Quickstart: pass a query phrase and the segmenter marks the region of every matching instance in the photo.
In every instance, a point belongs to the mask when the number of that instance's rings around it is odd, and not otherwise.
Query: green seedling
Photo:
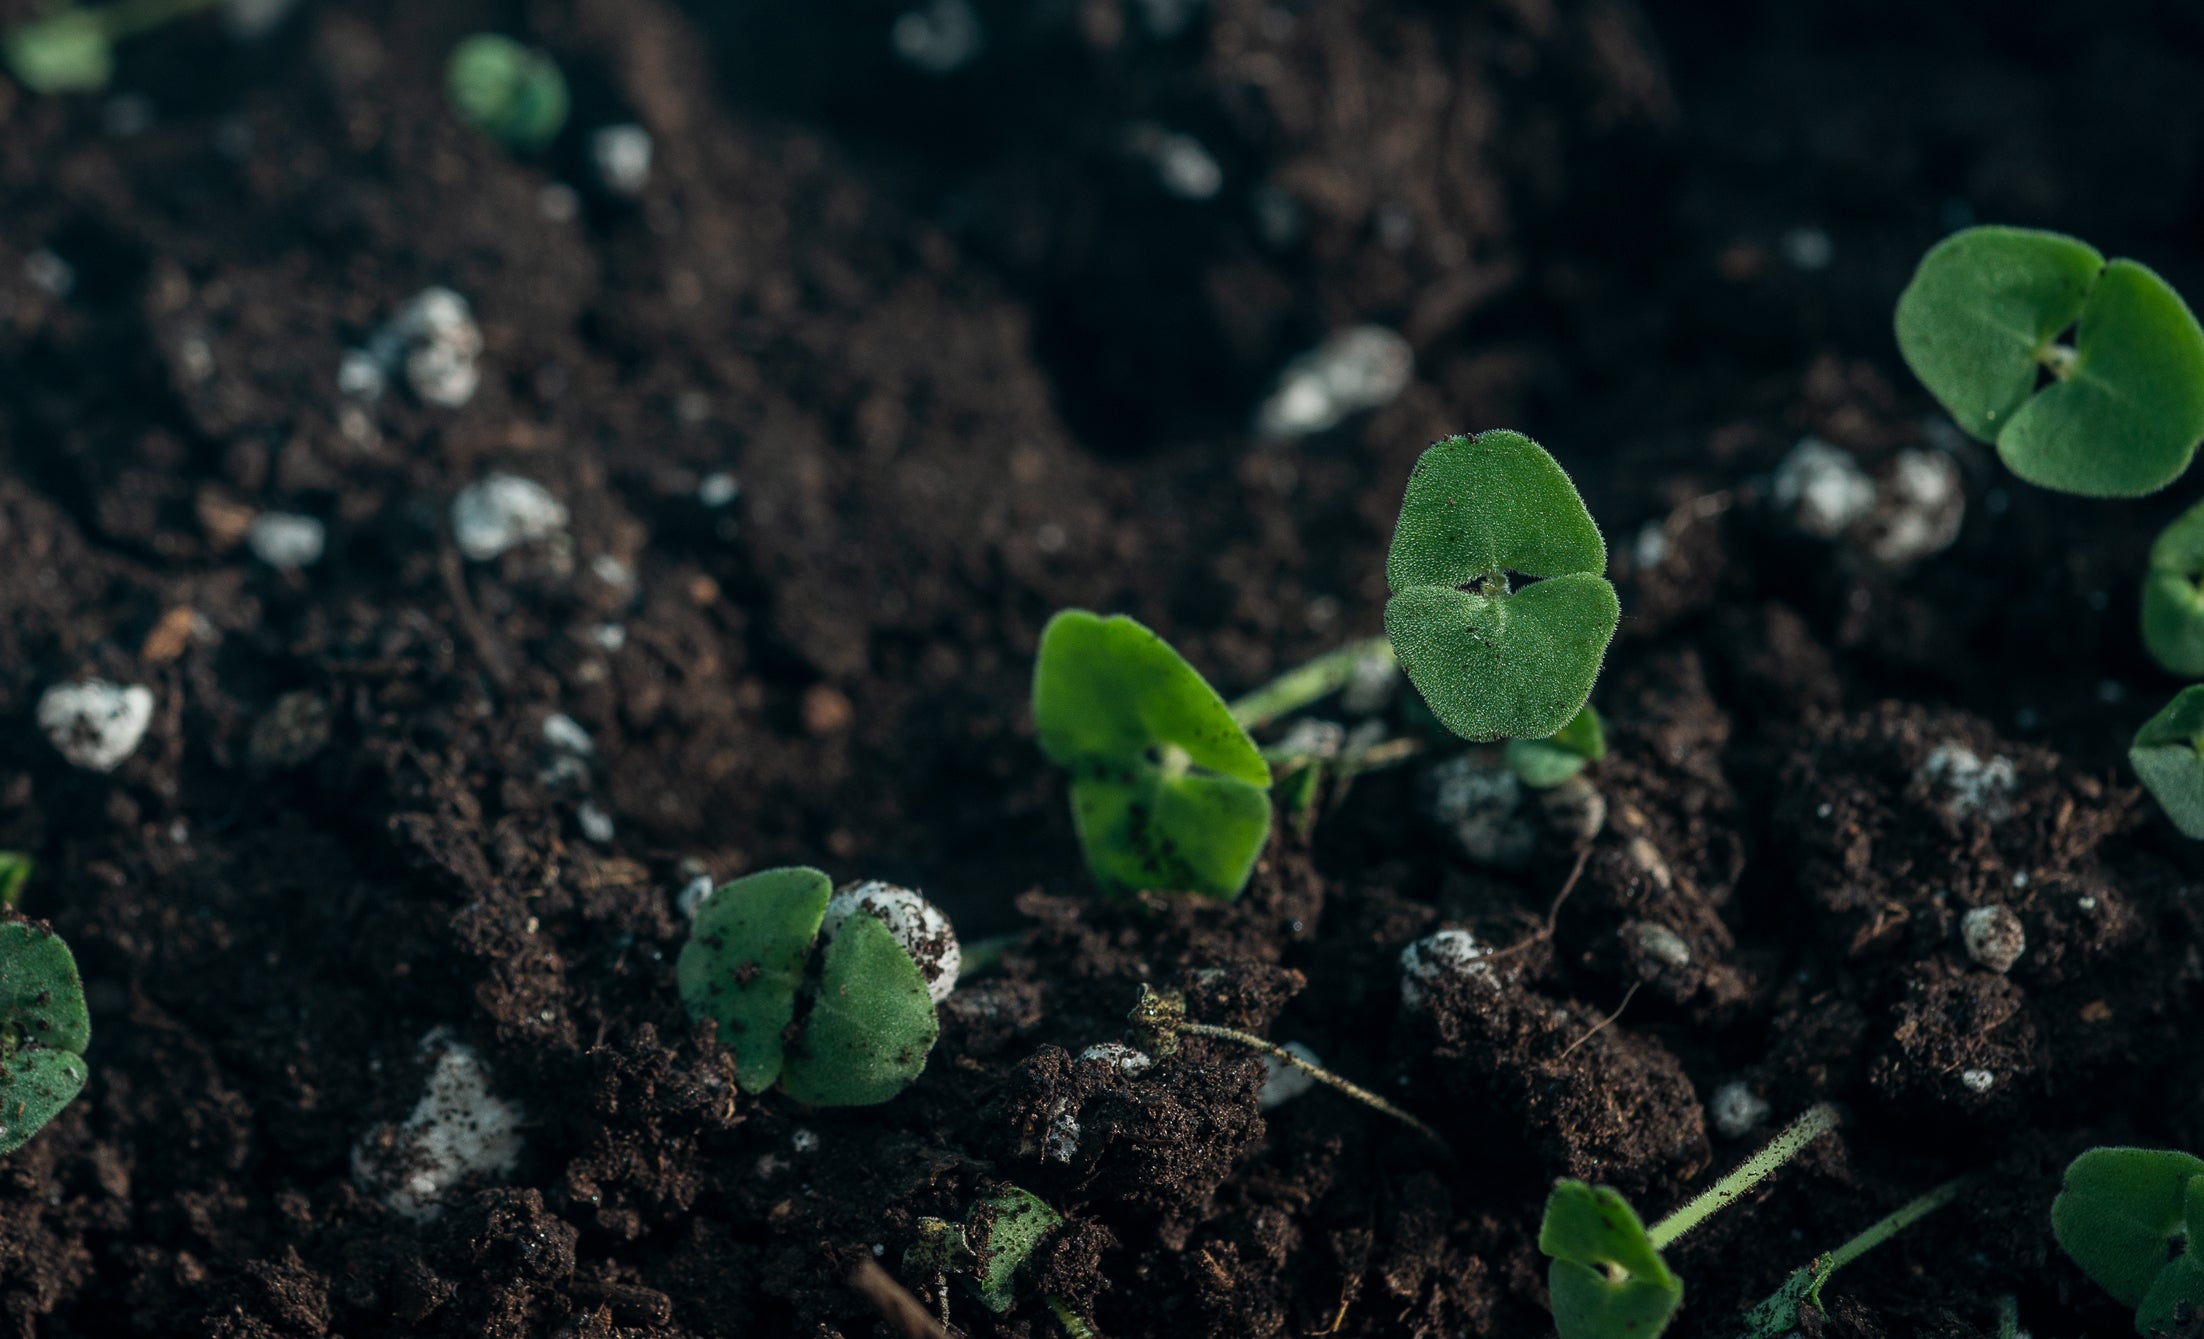
[[[13,908],[19,904],[26,884],[34,868],[34,861],[26,854],[14,851],[0,851],[0,907]]]
[[[1128,1036],[1135,1048],[1155,1058],[1166,1058],[1176,1053],[1184,1036],[1197,1036],[1236,1044],[1264,1054],[1416,1130],[1451,1160],[1453,1152],[1434,1128],[1386,1099],[1279,1045],[1241,1030],[1188,1020],[1188,1006],[1182,993],[1174,990],[1157,991],[1144,982],[1129,1018]]]
[[[557,136],[568,116],[569,96],[565,79],[551,56],[501,35],[485,33],[464,38],[454,49],[446,67],[447,93],[460,118],[519,153],[541,150]]]
[[[1368,667],[1382,670],[1395,662],[1392,644],[1386,638],[1373,638],[1340,647],[1292,669],[1261,688],[1229,704],[1232,716],[1245,728],[1251,731],[1309,706],[1344,688]]]
[[[1022,1285],[1030,1280],[1033,1256],[1045,1240],[1063,1224],[1063,1216],[1037,1196],[1017,1186],[1009,1186],[972,1204],[962,1224],[924,1216],[917,1221],[917,1240],[906,1252],[902,1266],[906,1277],[932,1278],[944,1330],[949,1327],[948,1275],[962,1276],[983,1305],[998,1315],[1007,1313],[1017,1300]],[[1061,1300],[1051,1295],[1045,1299],[1067,1333],[1078,1339],[1088,1339],[1093,1332]]]
[[[89,1022],[77,968],[65,942],[41,925],[11,920],[0,924],[0,1155],[18,1149],[82,1090],[88,1073],[83,1057],[89,1038]]]
[[[2147,649],[2164,669],[2187,678],[2204,678],[2204,503],[2187,511],[2158,536],[2151,549],[2141,604],[2141,633]]]
[[[2101,1146],[2082,1153],[2068,1168],[2050,1214],[2056,1240],[2087,1276],[2123,1305],[2136,1308],[2136,1332],[2144,1335],[2174,1326],[2188,1312],[2204,1306],[2204,1261],[2199,1261],[2193,1227],[2204,1224],[2204,1160],[2179,1151]]]
[[[1386,630],[1402,668],[1439,720],[1452,732],[1470,740],[1549,737],[1562,730],[1584,707],[1619,619],[1618,595],[1603,575],[1607,553],[1596,525],[1566,474],[1540,445],[1518,432],[1493,431],[1441,440],[1423,453],[1409,480],[1387,564]],[[1517,590],[1516,577],[1534,579]]]
[[[1931,1213],[1951,1203],[1967,1186],[1965,1178],[1952,1180],[1902,1206],[1850,1240],[1788,1276],[1781,1286],[1747,1315],[1741,1339],[1778,1339],[1798,1332],[1802,1326],[1802,1307],[1822,1312],[1821,1290],[1836,1270],[1851,1263]]]
[[[2192,685],[2175,696],[2172,701],[2137,730],[2128,755],[2138,776],[2182,834],[2193,839],[2204,839],[2204,685]]]
[[[2038,486],[2087,496],[2134,497],[2160,490],[2186,470],[2204,433],[2204,331],[2178,294],[2150,269],[2130,259],[2111,260],[2077,239],[2054,233],[2009,227],[1977,227],[1950,236],[1927,253],[1898,303],[1895,333],[1908,365],[1966,433],[1992,444],[2013,473]]]
[[[188,15],[214,7],[221,0],[124,0],[88,10],[62,6],[45,15],[8,30],[2,45],[10,72],[27,87],[38,93],[95,92],[104,88],[113,76],[115,44]]]
[[[1252,740],[1211,686],[1161,638],[1129,617],[1065,610],[1052,619],[1043,633],[1033,681],[1033,709],[1041,749],[1070,774],[1074,821],[1090,871],[1103,889],[1117,896],[1145,890],[1179,891],[1231,899],[1243,889],[1269,834],[1271,770]]]
[[[1594,708],[1587,704],[1569,723],[1556,733],[1544,739],[1513,739],[1507,745],[1507,761],[1510,768],[1523,783],[1536,789],[1549,789],[1560,785],[1582,771],[1587,764],[1604,759],[1607,751],[1602,720]]]
[[[872,914],[848,914],[820,945],[833,889],[828,877],[816,869],[793,867],[763,871],[725,885],[704,901],[675,968],[682,998],[693,1019],[712,1019],[736,1058],[738,1087],[754,1094],[778,1085],[796,1100],[823,1106],[872,1105],[892,1099],[920,1075],[939,1031],[926,971],[896,932]]]
[[[1802,1115],[1731,1173],[1648,1229],[1619,1191],[1574,1180],[1558,1180],[1546,1206],[1538,1245],[1549,1258],[1549,1294],[1559,1339],[1653,1339],[1663,1331],[1683,1299],[1683,1283],[1660,1256],[1663,1250],[1737,1199],[1836,1124],[1835,1111],[1819,1104]]]

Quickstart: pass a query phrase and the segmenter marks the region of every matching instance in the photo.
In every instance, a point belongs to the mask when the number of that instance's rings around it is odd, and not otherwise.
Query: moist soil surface
[[[893,1333],[846,1278],[1006,1182],[1068,1214],[1008,1315],[954,1291],[954,1323],[973,1335],[1054,1335],[1048,1293],[1108,1336],[1534,1336],[1550,1330],[1535,1228],[1552,1177],[1589,1177],[1661,1214],[1813,1101],[1838,1103],[1842,1128],[1669,1254],[1689,1288],[1674,1334],[1715,1336],[1807,1259],[1948,1177],[1977,1178],[1954,1207],[1837,1276],[1808,1334],[1986,1336],[2007,1293],[2035,1334],[2124,1334],[2131,1322],[2054,1249],[2046,1213],[2066,1160],[2098,1142],[2204,1148],[2197,855],[2133,783],[2124,741],[2175,687],[2140,652],[2133,610],[2147,540],[2187,497],[2096,504],[2034,491],[1948,429],[1896,359],[1888,316],[1915,257],[1972,219],[2061,227],[2204,292],[2204,22],[2192,6],[1509,0],[1504,3],[979,0],[979,53],[939,75],[895,55],[896,3],[672,7],[659,0],[330,0],[245,43],[204,18],[128,44],[110,97],[43,98],[0,81],[0,836],[38,862],[21,907],[73,945],[94,1019],[86,1092],[0,1169],[0,1333],[12,1336],[869,1336]],[[1574,473],[1607,534],[1626,614],[1596,698],[1610,726],[1596,835],[1524,799],[1511,863],[1478,863],[1433,812],[1459,743],[1324,794],[1307,828],[1284,822],[1238,902],[1094,897],[1025,704],[1038,630],[1062,606],[1128,612],[1166,635],[1229,696],[1381,624],[1384,552],[1409,464],[1436,437],[1502,425],[1532,432]],[[730,1055],[678,1002],[683,887],[788,862],[923,886],[973,940],[1014,937],[950,999],[923,1079],[886,1106],[825,1111],[735,1089]],[[1142,982],[1186,990],[1196,1019],[1297,1041],[1437,1126],[1458,1157],[1325,1089],[1265,1109],[1259,1058],[1201,1038],[1137,1074],[1077,1056],[1117,1038]],[[452,119],[439,80],[452,42],[489,27],[544,45],[570,73],[575,116],[544,154],[519,159]],[[1281,366],[1331,331],[1375,322],[1407,337],[1416,371],[1399,397],[1314,436],[1260,441],[1247,425]],[[479,389],[461,406],[339,392],[343,356],[432,284],[463,295],[482,329]],[[431,1078],[517,1112],[503,1169],[421,1195],[392,1151]],[[112,773],[71,767],[35,723],[47,687],[91,675],[153,691],[151,728]],[[454,545],[453,496],[497,472],[537,481],[569,509],[557,531],[481,560]],[[1442,925],[1521,948],[1498,970],[1401,997],[1400,949]],[[1877,483],[1873,510],[1832,525],[1783,464],[1811,436]],[[622,121],[648,128],[655,156],[639,194],[602,184],[589,132]],[[263,512],[321,519],[327,552],[303,571],[261,562],[248,537]],[[1969,958],[1961,918],[1996,904],[2018,917],[2026,948],[2002,974]],[[1219,188],[1158,168],[1171,133],[1201,144]],[[1314,711],[1416,736],[1411,702]]]

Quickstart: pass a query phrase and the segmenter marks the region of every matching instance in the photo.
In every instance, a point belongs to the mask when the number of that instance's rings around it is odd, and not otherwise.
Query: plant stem
[[[1049,1294],[1045,1300],[1069,1339],[1101,1339],[1096,1331],[1076,1314],[1057,1295]]]
[[[1395,657],[1389,639],[1378,637],[1340,647],[1285,673],[1262,687],[1230,704],[1229,710],[1243,728],[1254,729],[1311,704],[1346,686],[1358,665],[1369,660],[1391,665]]]
[[[1007,951],[1022,943],[1024,935],[1018,931],[974,940],[961,946],[959,977],[975,975],[998,967]]]
[[[2018,1339],[2019,1331],[2017,1297],[2012,1294],[2006,1294],[1999,1299],[1998,1339]]]
[[[1656,1250],[1664,1249],[1733,1202],[1836,1124],[1836,1110],[1824,1102],[1807,1110],[1745,1162],[1697,1196],[1650,1227],[1646,1235]]]
[[[1818,1307],[1820,1288],[1836,1270],[1852,1262],[1927,1215],[1951,1203],[1967,1186],[1969,1178],[1961,1177],[1942,1184],[1896,1210],[1839,1247],[1823,1256],[1816,1262],[1814,1280],[1807,1296]]]
[[[219,0],[123,0],[116,4],[90,12],[98,18],[103,33],[112,42],[148,31],[185,16],[215,7]]]
[[[1178,1030],[1184,1033],[1233,1042],[1265,1053],[1356,1100],[1400,1121],[1421,1134],[1452,1158],[1453,1152],[1434,1128],[1387,1100],[1320,1066],[1311,1063],[1281,1046],[1249,1033],[1216,1025],[1189,1022],[1177,1023]]]

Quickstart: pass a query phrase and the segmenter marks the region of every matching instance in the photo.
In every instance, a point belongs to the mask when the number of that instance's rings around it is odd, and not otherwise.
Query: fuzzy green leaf
[[[1230,898],[1242,889],[1269,831],[1271,769],[1221,698],[1167,643],[1131,618],[1068,610],[1054,616],[1043,635],[1032,687],[1035,719],[1042,751],[1073,774],[1073,811],[1089,867],[1098,883],[1113,894],[1145,889],[1191,892]]]
[[[41,925],[10,921],[0,925],[0,1155],[17,1149],[80,1091],[88,1075],[81,1055],[89,1043],[89,1023],[81,984],[73,958],[63,941]]]
[[[2141,631],[2146,646],[2157,662],[2171,673],[2193,678],[2204,678],[2204,524],[2204,503],[2199,503],[2167,527],[2153,544],[2141,605]]]
[[[1604,579],[1605,548],[1596,526],[1565,473],[1543,448],[1521,433],[1503,430],[1446,439],[1425,450],[1409,480],[1387,565],[1386,629],[1402,668],[1439,720],[1454,733],[1473,740],[1549,736],[1563,728],[1585,704],[1621,612],[1614,588]],[[1519,591],[1510,591],[1510,573],[1541,579]]]
[[[1780,1339],[1799,1330],[1799,1309],[1807,1304],[1815,1286],[1816,1276],[1813,1268],[1802,1268],[1792,1272],[1772,1294],[1757,1305],[1746,1316],[1740,1339]]]
[[[99,15],[80,10],[63,10],[9,29],[3,41],[8,68],[25,86],[38,93],[91,92],[104,88],[113,75],[113,48]]]
[[[693,1018],[717,1020],[720,1038],[735,1053],[738,1085],[748,1092],[769,1089],[783,1071],[785,1031],[794,1017],[796,999],[833,886],[824,872],[802,866],[764,870],[723,886],[705,900],[675,967],[682,1000]]]
[[[1640,1219],[1620,1193],[1608,1187],[1592,1187],[1580,1181],[1558,1180],[1546,1206],[1539,1239],[1540,1250],[1551,1258],[1549,1288],[1555,1324],[1561,1339],[1653,1339],[1663,1330],[1682,1300],[1682,1285],[1654,1248]]]
[[[2193,1184],[2204,1175],[2204,1161],[2179,1151],[2130,1148],[2094,1148],[2082,1153],[2068,1168],[2051,1213],[2054,1234],[2061,1247],[2092,1280],[2126,1306],[2140,1306],[2150,1297],[2168,1263],[2169,1242],[2185,1232]]]
[[[1988,225],[1948,236],[1926,254],[1897,304],[1896,333],[1902,355],[1913,372],[1967,433],[1985,442],[1994,442],[2035,388],[2041,351],[2077,319],[2105,261],[2099,252],[2079,240],[2046,231]]]
[[[1514,739],[1507,745],[1507,760],[1511,769],[1523,783],[1537,789],[1548,789],[1561,784],[1581,771],[1589,762],[1601,760],[1606,753],[1603,725],[1595,709],[1588,704],[1560,732],[1543,739]]]
[[[2187,837],[2204,840],[2204,685],[2195,685],[2185,689],[2139,729],[2128,752],[2132,767],[2172,822]]]
[[[997,1314],[1007,1312],[1016,1301],[1015,1286],[1018,1275],[1046,1236],[1062,1224],[1062,1216],[1040,1198],[1014,1185],[975,1204],[967,1217],[966,1240],[975,1258],[972,1270],[981,1302]]]
[[[789,1055],[782,1072],[782,1087],[795,1099],[820,1106],[873,1105],[892,1099],[920,1075],[938,1035],[938,1022],[923,973],[892,932],[875,917],[859,914],[847,919],[826,948],[819,992],[804,1026],[800,1043]]]
[[[555,138],[568,116],[569,92],[562,73],[548,55],[498,34],[476,34],[461,41],[452,52],[446,67],[447,92],[460,118],[516,150],[539,150]]]

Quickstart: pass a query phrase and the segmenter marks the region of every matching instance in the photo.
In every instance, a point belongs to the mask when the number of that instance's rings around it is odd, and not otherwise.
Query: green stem
[[[2018,1339],[2019,1327],[2017,1296],[2009,1293],[1999,1299],[1999,1316],[1998,1329],[1999,1339]]]
[[[1380,636],[1341,647],[1299,666],[1229,705],[1231,713],[1244,729],[1254,729],[1309,705],[1341,689],[1350,681],[1357,666],[1368,660],[1391,665],[1395,657],[1389,640]]]
[[[1180,1021],[1176,1028],[1184,1033],[1234,1042],[1265,1053],[1362,1103],[1390,1116],[1417,1131],[1452,1158],[1452,1150],[1434,1128],[1391,1102],[1318,1065],[1313,1064],[1279,1045],[1249,1033],[1216,1025]]]
[[[157,28],[177,19],[215,7],[221,0],[121,0],[121,2],[89,12],[99,21],[103,33],[111,41],[117,41]]]
[[[1022,933],[1014,932],[973,940],[961,946],[959,977],[976,975],[999,967],[1007,951],[1020,945],[1025,937]]]
[[[1967,1186],[1969,1178],[1961,1177],[1943,1184],[1904,1205],[1817,1261],[1814,1278],[1808,1297],[1817,1308],[1821,1307],[1819,1296],[1821,1287],[1836,1270],[1852,1262],[1921,1219],[1952,1202]]]
[[[1069,1339],[1100,1339],[1095,1330],[1070,1309],[1058,1296],[1049,1293],[1045,1300]]]
[[[1760,1181],[1792,1158],[1807,1145],[1834,1126],[1838,1115],[1826,1102],[1810,1108],[1732,1172],[1648,1229],[1647,1237],[1656,1250],[1662,1250],[1741,1197]]]

